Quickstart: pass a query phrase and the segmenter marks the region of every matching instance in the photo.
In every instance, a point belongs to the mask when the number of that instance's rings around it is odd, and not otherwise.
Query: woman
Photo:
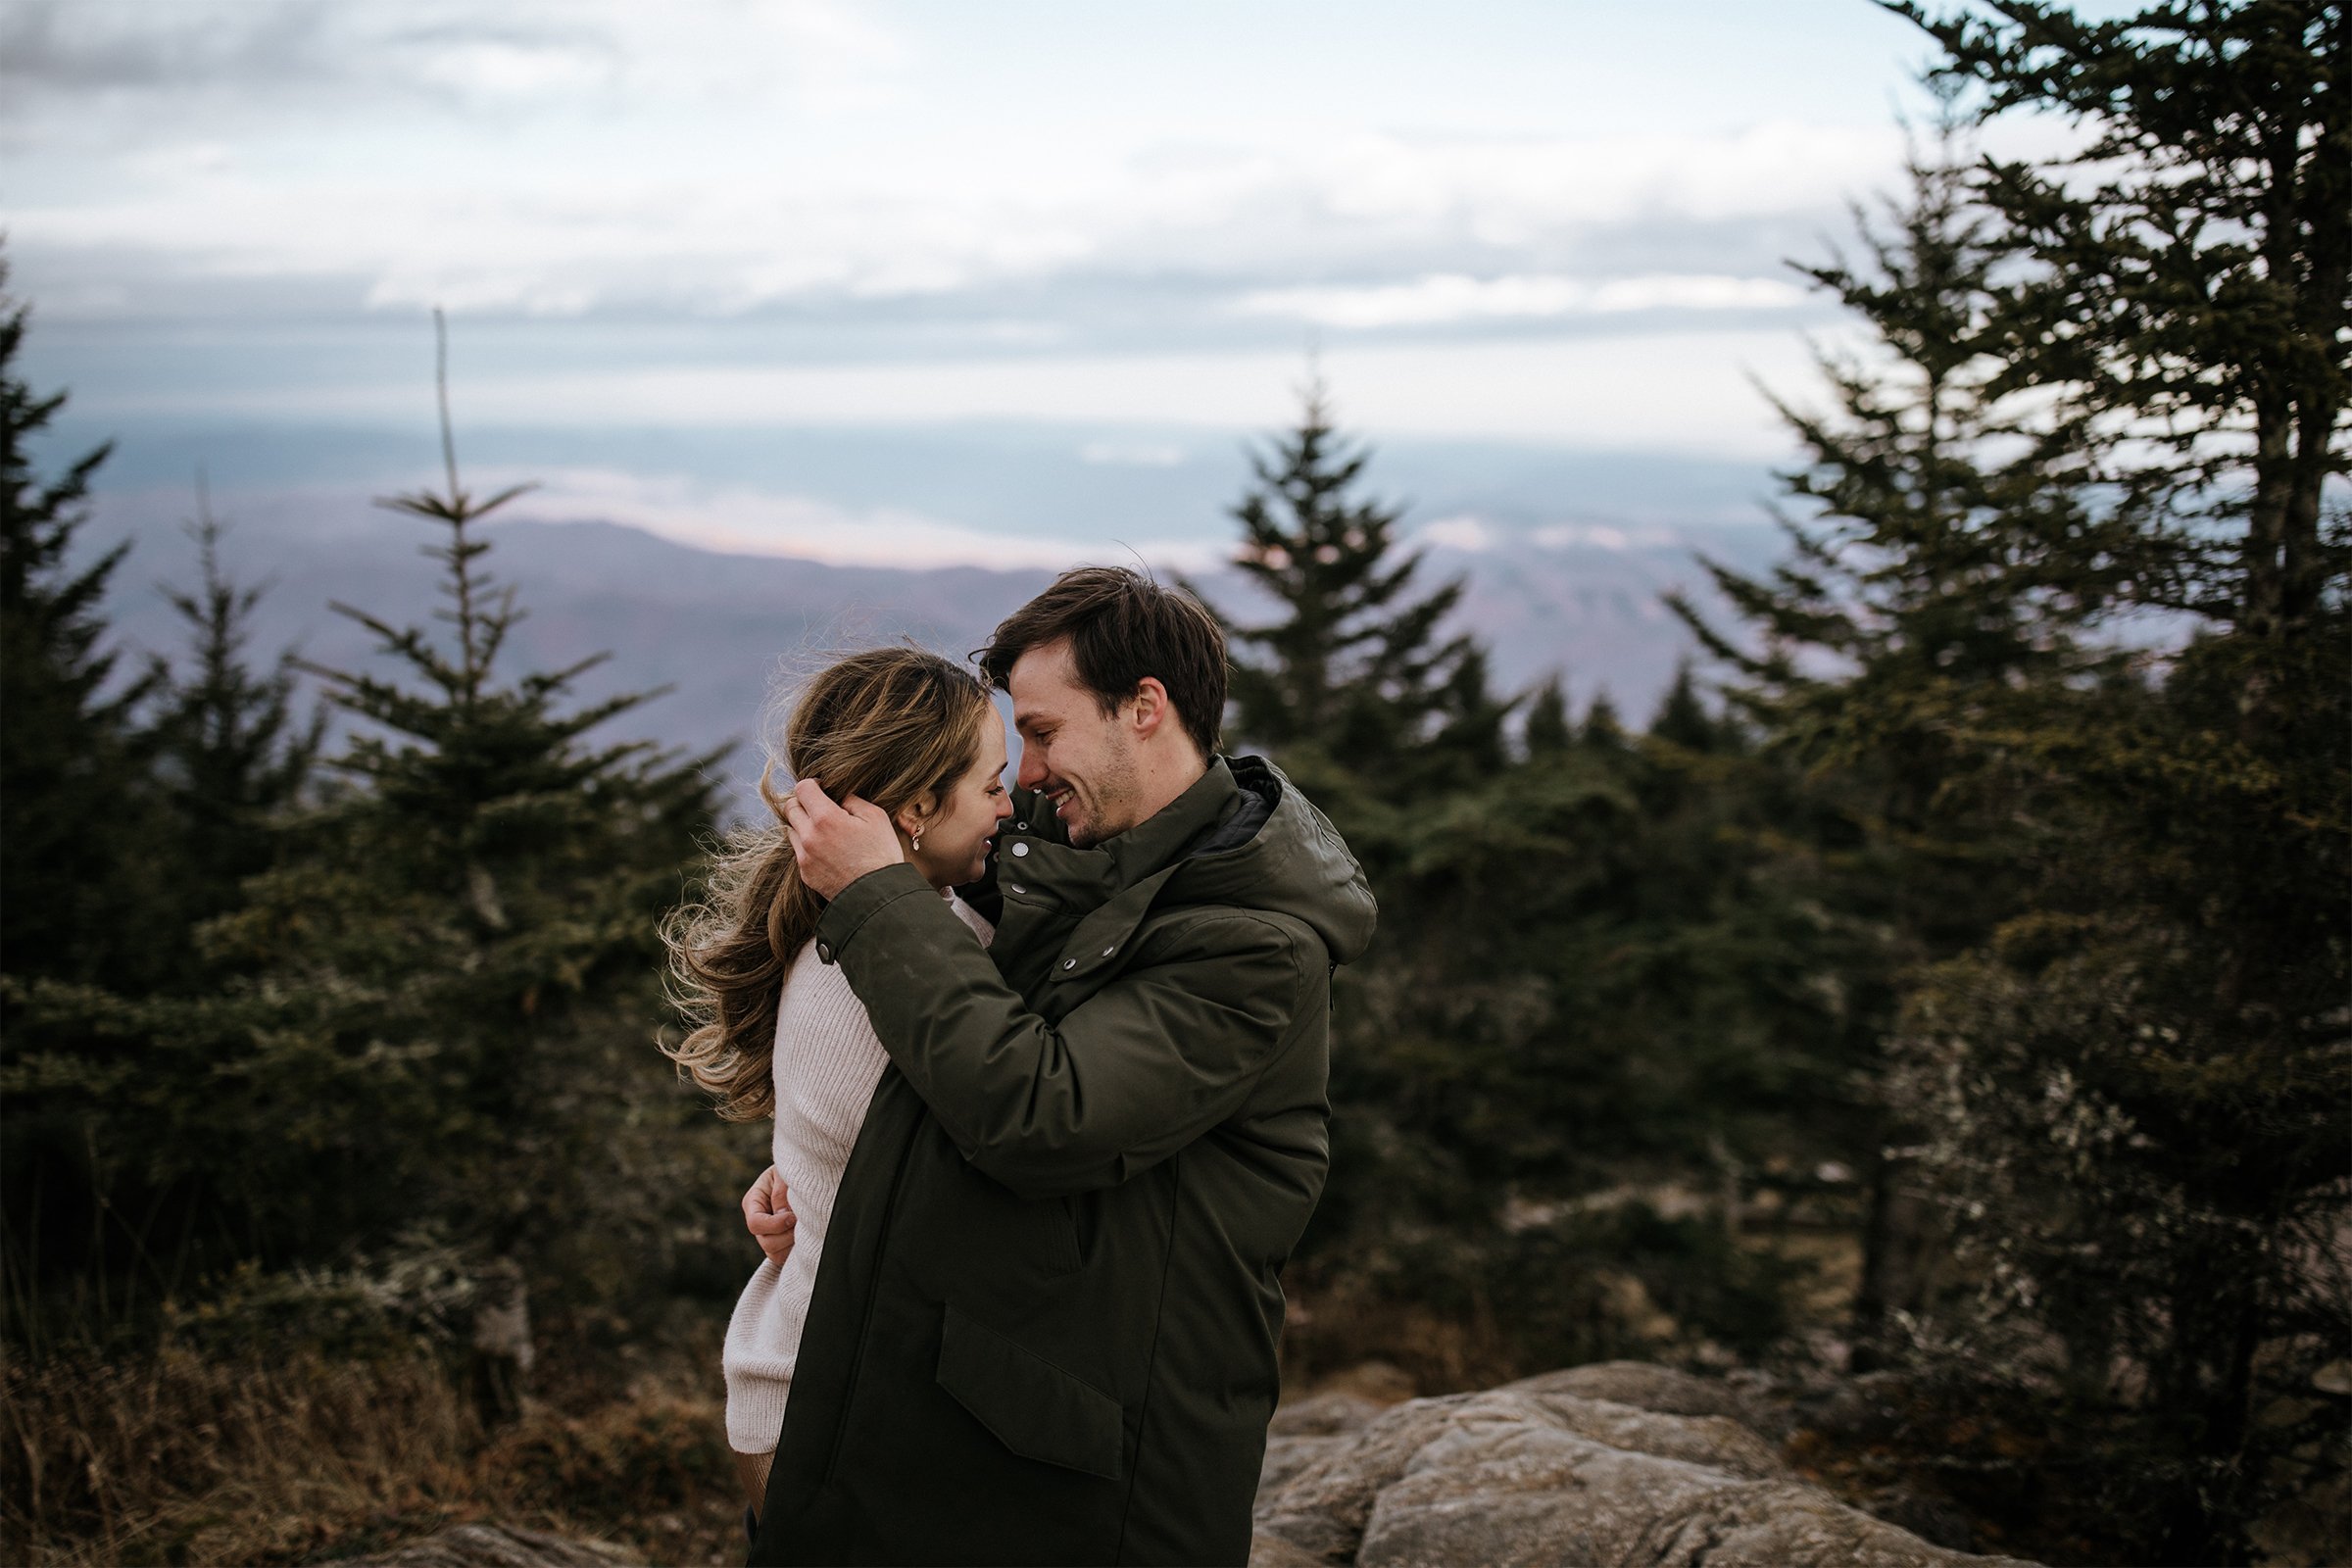
[[[734,1121],[773,1115],[773,1162],[798,1219],[789,1247],[774,1246],[736,1304],[723,1350],[729,1442],[754,1513],[761,1503],[839,1179],[887,1058],[862,1006],[838,969],[817,959],[812,937],[823,906],[803,884],[781,823],[783,797],[771,789],[772,759],[759,788],[776,821],[734,837],[714,867],[710,901],[682,911],[665,931],[678,1004],[696,1027],[670,1054]],[[818,779],[836,801],[854,793],[882,808],[897,825],[903,854],[942,894],[984,945],[992,930],[951,891],[980,878],[997,826],[1012,810],[1002,777],[1007,757],[1003,727],[985,685],[951,662],[914,649],[889,648],[852,656],[823,670],[804,688],[789,722],[784,762],[793,776]]]

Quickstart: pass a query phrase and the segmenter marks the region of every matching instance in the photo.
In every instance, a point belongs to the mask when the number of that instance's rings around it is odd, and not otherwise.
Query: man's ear
[[[1140,681],[1131,700],[1132,713],[1130,721],[1140,739],[1153,735],[1169,717],[1171,710],[1169,700],[1164,684],[1157,678],[1147,676]]]

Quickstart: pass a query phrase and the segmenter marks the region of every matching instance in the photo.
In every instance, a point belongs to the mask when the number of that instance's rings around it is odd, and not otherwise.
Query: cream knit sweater
[[[721,1353],[727,1392],[726,1422],[730,1446],[740,1453],[769,1453],[777,1445],[805,1321],[841,1176],[887,1060],[864,1008],[838,967],[820,962],[811,940],[797,955],[783,988],[772,1057],[776,1109],[771,1152],[797,1217],[793,1250],[782,1265],[763,1261],[739,1298]],[[986,946],[994,933],[986,919],[950,894],[950,905]]]

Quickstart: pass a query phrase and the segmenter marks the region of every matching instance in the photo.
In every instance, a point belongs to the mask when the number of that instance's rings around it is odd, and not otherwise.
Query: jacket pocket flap
[[[982,1325],[948,1304],[936,1382],[1013,1452],[1023,1456],[1116,1481],[1123,1474],[1123,1408],[1115,1399],[1013,1341]]]

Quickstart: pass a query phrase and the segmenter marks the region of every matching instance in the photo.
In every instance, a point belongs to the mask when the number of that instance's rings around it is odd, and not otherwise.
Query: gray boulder
[[[1349,1392],[1329,1392],[1280,1405],[1271,1421],[1259,1491],[1262,1497],[1323,1455],[1345,1446],[1348,1436],[1361,1429],[1388,1407],[1381,1402]]]
[[[1260,1531],[1253,1536],[1247,1568],[1329,1568],[1322,1558],[1280,1538],[1271,1536]]]
[[[1737,1417],[1742,1396],[1701,1378],[1633,1363],[1608,1363],[1546,1375],[1481,1394],[1413,1400],[1382,1412],[1354,1430],[1279,1439],[1321,1446],[1260,1491],[1257,1530],[1326,1565],[1578,1564],[1705,1568],[1955,1568],[1961,1564],[2016,1563],[1951,1551],[1845,1505],[1793,1476],[1772,1446]]]
[[[1318,1437],[1348,1433],[1360,1430],[1396,1400],[1384,1402],[1350,1392],[1328,1392],[1279,1405],[1269,1424],[1269,1434],[1282,1437],[1299,1436]]]
[[[1650,1363],[1608,1360],[1544,1373],[1503,1387],[1520,1392],[1567,1395],[1625,1405],[1663,1414],[1725,1417],[1756,1430],[1771,1423],[1760,1402],[1720,1381]]]
[[[1270,1433],[1262,1464],[1258,1496],[1264,1497],[1327,1454],[1346,1446],[1348,1441],[1348,1435],[1287,1436]]]

